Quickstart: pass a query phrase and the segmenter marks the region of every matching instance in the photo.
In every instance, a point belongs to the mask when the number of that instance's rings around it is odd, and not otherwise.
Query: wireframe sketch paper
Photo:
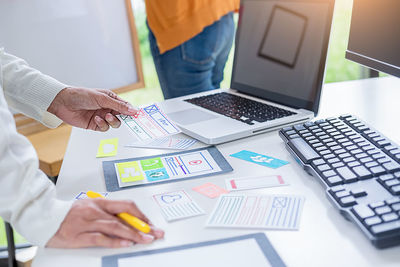
[[[128,129],[141,141],[151,139],[155,139],[176,134],[182,132],[162,111],[156,104],[152,104],[152,105],[142,108],[134,116],[124,115],[118,115],[119,118]]]
[[[204,195],[210,198],[215,198],[223,194],[225,194],[229,193],[228,191],[212,183],[208,183],[192,188],[192,190]]]
[[[147,148],[162,149],[166,149],[183,150],[187,149],[191,147],[198,142],[197,141],[197,140],[189,138],[178,138],[167,136],[167,137],[155,139],[151,139],[142,141],[134,142],[127,145],[125,146],[130,147]]]
[[[226,187],[229,191],[247,190],[260,188],[271,187],[281,186],[288,185],[288,183],[284,180],[282,176],[278,175],[271,175],[267,176],[258,176],[239,178],[231,178],[225,179]]]
[[[299,226],[301,214],[304,202],[304,198],[301,196],[289,195],[256,195],[252,196],[242,195],[222,195],[219,199],[206,225],[208,227],[245,228],[268,229],[293,230],[297,230]]]
[[[167,221],[173,221],[177,220],[196,216],[201,215],[205,213],[203,209],[199,207],[199,205],[190,197],[188,193],[183,190],[171,192],[160,194],[154,195],[153,198],[157,204],[161,209],[162,213],[164,217]]]

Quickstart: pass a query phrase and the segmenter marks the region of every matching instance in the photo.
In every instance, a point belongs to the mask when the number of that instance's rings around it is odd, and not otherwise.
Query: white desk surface
[[[264,231],[285,263],[290,266],[400,266],[400,246],[382,250],[376,249],[354,224],[346,220],[328,201],[321,185],[312,177],[306,174],[285,149],[282,141],[278,136],[278,131],[260,135],[220,145],[218,147],[235,171],[223,175],[120,191],[111,193],[110,199],[130,199],[136,202],[154,224],[166,231],[165,239],[157,241],[150,245],[138,245],[130,248],[118,249],[109,249],[95,248],[70,250],[62,249],[40,249],[33,266],[40,267],[101,266],[101,256],[159,248],[240,235],[261,231],[208,229],[204,225],[216,201],[194,192],[190,188],[210,182],[225,188],[224,179],[230,177],[239,177],[249,175],[265,175],[280,174],[290,182],[291,186],[252,190],[245,193],[280,194],[303,194],[306,198],[299,231]],[[320,109],[320,118],[350,113],[358,116],[395,141],[400,144],[400,128],[399,124],[400,110],[397,105],[400,98],[400,79],[390,77],[330,84],[324,85]],[[88,190],[105,191],[101,162],[105,159],[99,159],[95,157],[100,139],[119,137],[118,156],[105,160],[161,154],[166,150],[126,148],[123,145],[132,139],[131,134],[122,128],[104,133],[92,132],[74,128],[70,140],[58,180],[57,187],[59,199],[72,199],[78,192]],[[159,209],[150,197],[154,194],[184,188],[205,211],[206,215],[170,223],[165,222]],[[227,155],[245,149],[289,161],[291,163],[275,170],[242,161]]]

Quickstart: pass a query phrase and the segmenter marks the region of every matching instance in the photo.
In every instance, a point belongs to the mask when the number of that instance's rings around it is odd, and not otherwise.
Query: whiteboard
[[[6,52],[13,54],[24,59],[33,67],[69,85],[96,88],[116,89],[117,92],[126,91],[144,86],[143,77],[139,47],[131,4],[130,0],[0,0],[0,47],[4,47]]]

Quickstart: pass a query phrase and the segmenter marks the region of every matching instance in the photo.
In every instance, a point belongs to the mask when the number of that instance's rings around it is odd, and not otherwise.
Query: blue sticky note
[[[249,151],[245,150],[241,151],[231,155],[230,156],[234,157],[254,163],[260,165],[276,169],[284,165],[289,164],[289,162],[275,158],[268,156]]]
[[[146,176],[148,181],[155,181],[167,179],[169,178],[169,176],[165,168],[160,168],[162,169],[158,169],[147,171],[145,171]]]

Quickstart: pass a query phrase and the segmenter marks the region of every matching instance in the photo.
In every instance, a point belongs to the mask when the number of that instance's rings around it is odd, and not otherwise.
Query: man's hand
[[[72,206],[57,232],[48,242],[46,246],[56,248],[63,248],[100,247],[108,247],[112,248],[127,247],[133,245],[133,243],[139,243],[144,244],[153,242],[156,239],[163,238],[164,232],[152,226],[148,219],[137,207],[133,202],[127,201],[115,201],[98,198],[96,199],[89,199],[76,201]],[[137,217],[150,225],[152,229],[149,234],[145,234],[133,228],[122,221],[115,215],[122,212],[126,212]]]
[[[101,131],[107,131],[109,127],[118,128],[122,123],[114,116],[120,114],[129,115],[133,115],[138,111],[127,102],[118,97],[115,93],[109,90],[101,89],[69,88],[66,88],[59,92],[49,107],[47,111],[55,115],[62,120],[70,125],[86,129]]]

